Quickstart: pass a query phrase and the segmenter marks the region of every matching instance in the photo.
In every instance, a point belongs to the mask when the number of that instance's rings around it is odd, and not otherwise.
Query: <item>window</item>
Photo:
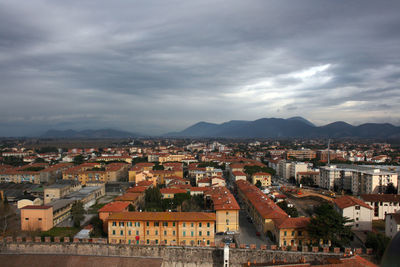
[[[164,231],[164,235],[167,235],[167,231]]]
[[[159,222],[154,222],[154,226],[159,226]]]
[[[131,230],[129,230],[128,233],[128,235],[131,235]]]
[[[194,231],[191,231],[191,235],[193,238],[194,234]]]
[[[119,222],[119,226],[122,227],[124,226],[124,222]]]
[[[117,225],[115,221],[113,223],[112,221],[112,226],[116,226]]]
[[[147,239],[146,242],[148,245],[150,243],[149,239]]]
[[[149,235],[149,230],[148,231],[147,229],[146,234]]]
[[[149,226],[149,222],[146,222],[146,226]]]
[[[298,236],[302,236],[302,231],[298,231]]]
[[[191,227],[194,227],[194,223],[191,223]]]
[[[128,226],[132,227],[132,222],[128,222],[127,225]]]
[[[174,228],[176,224],[176,223],[174,221],[172,224]]]
[[[226,215],[229,215],[229,212],[226,212]]]
[[[284,236],[287,236],[287,232],[285,230],[284,232]]]
[[[200,227],[202,227],[202,223],[200,221],[199,226]]]
[[[25,220],[29,220],[29,218],[25,218]]]
[[[173,233],[174,237],[176,234],[176,232],[174,230]]]
[[[43,220],[41,219],[43,218],[38,218],[39,221]]]
[[[158,230],[155,230],[155,235],[158,235]]]
[[[360,206],[355,206],[356,211],[357,210],[360,210]]]
[[[210,231],[207,231],[207,236],[210,236]]]
[[[136,231],[136,235],[139,236],[139,231]]]
[[[207,226],[208,227],[210,227],[210,223],[208,221]]]
[[[229,219],[226,219],[226,224],[229,225]]]
[[[287,244],[285,239],[283,243],[285,247]]]
[[[292,231],[291,235],[294,236],[295,232],[296,231]]]
[[[168,226],[168,222],[163,222],[163,226],[166,227]]]
[[[115,235],[116,233],[115,229],[114,231],[113,229],[112,234]]]
[[[120,233],[120,235],[123,235],[123,230],[121,230]]]
[[[207,245],[210,245],[210,240],[207,240]]]
[[[183,227],[186,227],[186,223],[184,221],[183,223]]]
[[[199,236],[202,236],[202,232],[200,230],[199,232]]]
[[[186,236],[186,231],[183,231],[183,236]]]
[[[155,243],[158,244],[159,240],[157,239],[156,238]]]

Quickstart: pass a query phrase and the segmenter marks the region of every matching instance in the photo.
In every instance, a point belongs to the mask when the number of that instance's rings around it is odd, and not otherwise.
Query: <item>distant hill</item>
[[[276,118],[264,118],[253,121],[231,121],[220,124],[201,122],[195,124],[183,130],[184,131],[166,134],[166,136],[173,137],[212,137],[235,138],[292,138],[297,137],[312,138],[321,137],[342,138],[346,137],[353,138],[400,138],[400,128],[387,123],[380,124],[378,123],[368,123],[357,126],[351,125],[345,122],[336,122],[323,126],[318,127],[302,117],[293,117],[288,119]]]
[[[109,129],[105,129],[93,130],[91,129],[87,130],[77,131],[69,129],[70,130],[49,130],[39,137],[44,138],[124,138],[135,137],[140,136],[137,134],[119,130]]]

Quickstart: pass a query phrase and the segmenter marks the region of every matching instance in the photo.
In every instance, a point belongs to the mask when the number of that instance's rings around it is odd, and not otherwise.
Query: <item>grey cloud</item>
[[[235,119],[256,119],[260,117],[285,117],[299,115],[311,120],[329,123],[337,118],[323,116],[328,113],[343,117],[347,111],[341,106],[349,101],[364,101],[362,105],[354,107],[349,121],[365,120],[365,106],[370,106],[377,111],[387,110],[399,115],[399,107],[395,104],[400,98],[398,87],[400,69],[400,22],[398,1],[322,1],[315,0],[295,1],[232,1],[228,4],[224,1],[83,1],[9,1],[0,2],[0,92],[6,97],[0,98],[0,135],[20,134],[26,129],[101,127],[110,127],[156,134],[184,128],[200,120],[219,122]],[[330,64],[329,69],[304,80],[291,74]],[[378,114],[371,114],[371,118],[379,119]]]

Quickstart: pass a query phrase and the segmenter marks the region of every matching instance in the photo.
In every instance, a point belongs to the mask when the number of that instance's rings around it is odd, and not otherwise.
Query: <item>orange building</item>
[[[40,206],[30,205],[22,208],[21,211],[21,230],[26,231],[36,231],[34,230],[47,231],[53,227],[53,206]]]
[[[108,237],[109,243],[114,244],[120,243],[123,244],[160,244],[199,245],[203,244],[208,246],[215,241],[214,236],[215,223],[216,217],[214,213],[196,212],[124,212],[120,213],[113,213],[108,218]]]
[[[128,208],[130,204],[131,203],[127,202],[116,201],[114,202],[109,203],[98,210],[99,216],[99,217],[103,222],[103,228],[106,233],[107,233],[108,229],[108,225],[107,220],[110,214],[117,212],[121,212],[128,211]]]

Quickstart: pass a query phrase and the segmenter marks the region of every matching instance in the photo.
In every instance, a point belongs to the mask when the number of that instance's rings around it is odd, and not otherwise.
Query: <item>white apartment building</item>
[[[374,211],[373,216],[373,220],[383,220],[385,219],[385,215],[392,213],[400,212],[400,195],[390,194],[362,194],[361,197],[362,200],[372,207]]]
[[[366,231],[364,230],[371,231],[372,229],[372,222],[373,212],[372,208],[361,200],[357,198],[350,196],[344,196],[334,200],[335,208],[342,216],[347,217],[354,221],[347,224],[348,225],[352,225],[352,230],[359,230]]]
[[[290,165],[290,172],[289,177],[297,177],[297,173],[300,172],[304,172],[308,171],[308,164],[303,162],[292,162]]]
[[[393,238],[400,230],[400,213],[390,213],[385,215],[385,235],[389,237],[389,238]]]

